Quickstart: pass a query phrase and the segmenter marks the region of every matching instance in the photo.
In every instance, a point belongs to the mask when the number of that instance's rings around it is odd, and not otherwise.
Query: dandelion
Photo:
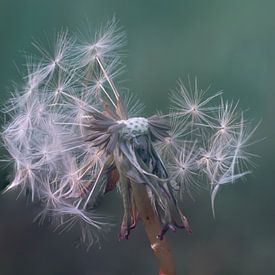
[[[101,236],[110,230],[111,224],[108,220],[108,216],[99,212],[98,203],[106,193],[116,189],[120,192],[124,210],[119,237],[126,240],[141,218],[153,250],[160,264],[160,274],[175,274],[175,266],[166,234],[170,230],[175,231],[179,228],[184,228],[191,234],[191,229],[181,207],[184,195],[199,190],[206,184],[210,185],[212,206],[214,211],[214,200],[220,186],[233,182],[249,173],[248,166],[253,155],[246,151],[256,127],[250,129],[242,114],[237,112],[237,105],[223,100],[220,92],[206,98],[206,92],[200,89],[196,78],[193,86],[189,78],[189,90],[181,81],[178,91],[172,93],[171,98],[172,105],[168,114],[158,114],[147,117],[142,116],[143,105],[130,93],[121,92],[115,84],[115,80],[121,72],[121,47],[124,43],[124,34],[117,26],[116,20],[112,20],[97,33],[94,40],[79,40],[70,38],[68,32],[62,32],[57,35],[53,53],[39,46],[35,46],[41,56],[38,63],[33,63],[33,58],[27,59],[27,76],[22,79],[27,83],[17,90],[3,109],[8,121],[3,127],[2,141],[9,155],[7,162],[13,166],[13,178],[7,190],[18,188],[27,194],[31,194],[31,199],[40,201],[42,205],[41,213],[36,218],[43,222],[48,217],[59,231],[68,230],[77,225],[80,229],[82,242],[88,247],[95,243],[100,243]],[[213,106],[214,98],[220,98],[220,106]]]

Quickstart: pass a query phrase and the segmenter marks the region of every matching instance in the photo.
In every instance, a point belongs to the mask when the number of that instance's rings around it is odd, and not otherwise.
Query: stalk
[[[148,238],[155,256],[156,257],[160,267],[159,275],[176,275],[176,267],[175,263],[169,243],[167,237],[164,237],[163,240],[158,240],[157,236],[161,231],[161,225],[159,220],[153,208],[145,186],[141,184],[137,184],[133,182],[131,182],[132,191],[137,209],[138,209],[139,215],[142,221]]]

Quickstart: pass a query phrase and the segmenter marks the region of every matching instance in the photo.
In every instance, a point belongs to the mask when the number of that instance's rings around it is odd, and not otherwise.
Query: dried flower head
[[[249,173],[247,166],[250,162],[251,154],[246,151],[255,128],[245,119],[243,113],[237,111],[237,103],[224,101],[219,93],[208,96],[208,92],[199,89],[197,79],[192,83],[189,79],[189,88],[180,82],[177,90],[171,93],[171,106],[170,113],[153,115],[147,118],[140,115],[143,106],[130,94],[121,93],[113,82],[121,72],[121,48],[124,44],[124,35],[113,19],[95,35],[95,40],[78,41],[69,37],[68,31],[57,34],[52,54],[42,47],[35,45],[42,57],[28,59],[27,74],[23,79],[25,84],[16,88],[11,99],[3,110],[9,119],[2,132],[3,143],[9,154],[9,161],[13,166],[13,178],[7,190],[19,188],[29,194],[33,200],[38,199],[44,205],[39,217],[42,221],[48,215],[59,228],[68,229],[77,224],[81,226],[82,239],[88,246],[99,241],[100,233],[109,230],[109,223],[105,216],[97,212],[97,203],[106,193],[118,188],[125,208],[120,233],[120,239],[127,239],[131,230],[135,227],[138,217],[144,214],[138,196],[138,188],[143,187],[160,226],[160,230],[157,235],[160,241],[168,229],[184,228],[192,232],[179,204],[185,193],[192,195],[192,190],[199,190],[202,185],[210,184],[213,210],[215,197],[220,186],[233,182]],[[158,246],[153,242],[152,247]]]

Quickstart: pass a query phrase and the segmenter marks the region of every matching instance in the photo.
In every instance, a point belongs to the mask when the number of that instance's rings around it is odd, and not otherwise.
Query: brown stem
[[[137,184],[133,182],[131,182],[132,189],[134,198],[139,214],[139,215],[143,222],[145,230],[151,245],[151,247],[159,263],[160,267],[160,271],[159,275],[175,275],[176,271],[175,262],[171,250],[169,243],[165,236],[162,241],[157,238],[161,231],[161,225],[159,220],[153,208],[145,186],[141,184]]]

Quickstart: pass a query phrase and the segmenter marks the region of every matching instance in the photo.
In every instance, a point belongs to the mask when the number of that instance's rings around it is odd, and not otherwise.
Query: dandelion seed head
[[[133,117],[135,118],[130,118],[127,120],[123,120],[122,122],[118,121],[118,123],[122,123],[125,124],[125,128],[124,126],[121,131],[122,135],[124,135],[134,137],[138,135],[146,134],[148,131],[148,121],[146,118],[140,117]]]
[[[238,103],[224,101],[220,92],[210,96],[209,91],[200,89],[196,78],[193,84],[189,77],[187,86],[180,82],[178,89],[171,94],[171,108],[168,114],[160,114],[144,117],[142,113],[144,107],[134,93],[122,92],[114,82],[123,70],[121,46],[125,43],[123,33],[115,20],[111,20],[92,37],[85,39],[77,39],[64,30],[57,34],[53,49],[34,44],[41,57],[28,57],[27,62],[27,71],[22,80],[24,84],[15,87],[11,98],[2,109],[7,118],[1,134],[3,145],[9,154],[7,161],[13,169],[13,177],[7,190],[18,188],[22,194],[29,193],[32,199],[41,201],[42,209],[37,218],[41,223],[48,217],[60,233],[75,226],[79,228],[81,239],[88,247],[95,243],[100,243],[102,233],[110,230],[111,221],[99,212],[100,201],[105,198],[105,194],[119,187],[124,207],[124,213],[121,227],[120,238],[127,238],[137,221],[138,216],[133,197],[132,183],[145,185],[152,205],[162,227],[160,234],[160,240],[168,229],[185,228],[189,231],[187,220],[183,215],[179,206],[185,194],[191,195],[206,185],[210,184],[211,194],[211,203],[214,211],[214,200],[220,187],[236,181],[250,173],[250,167],[253,157],[247,148],[253,143],[251,139],[257,127],[251,127],[242,112],[238,111]],[[217,98],[221,99],[219,105],[214,105]]]

